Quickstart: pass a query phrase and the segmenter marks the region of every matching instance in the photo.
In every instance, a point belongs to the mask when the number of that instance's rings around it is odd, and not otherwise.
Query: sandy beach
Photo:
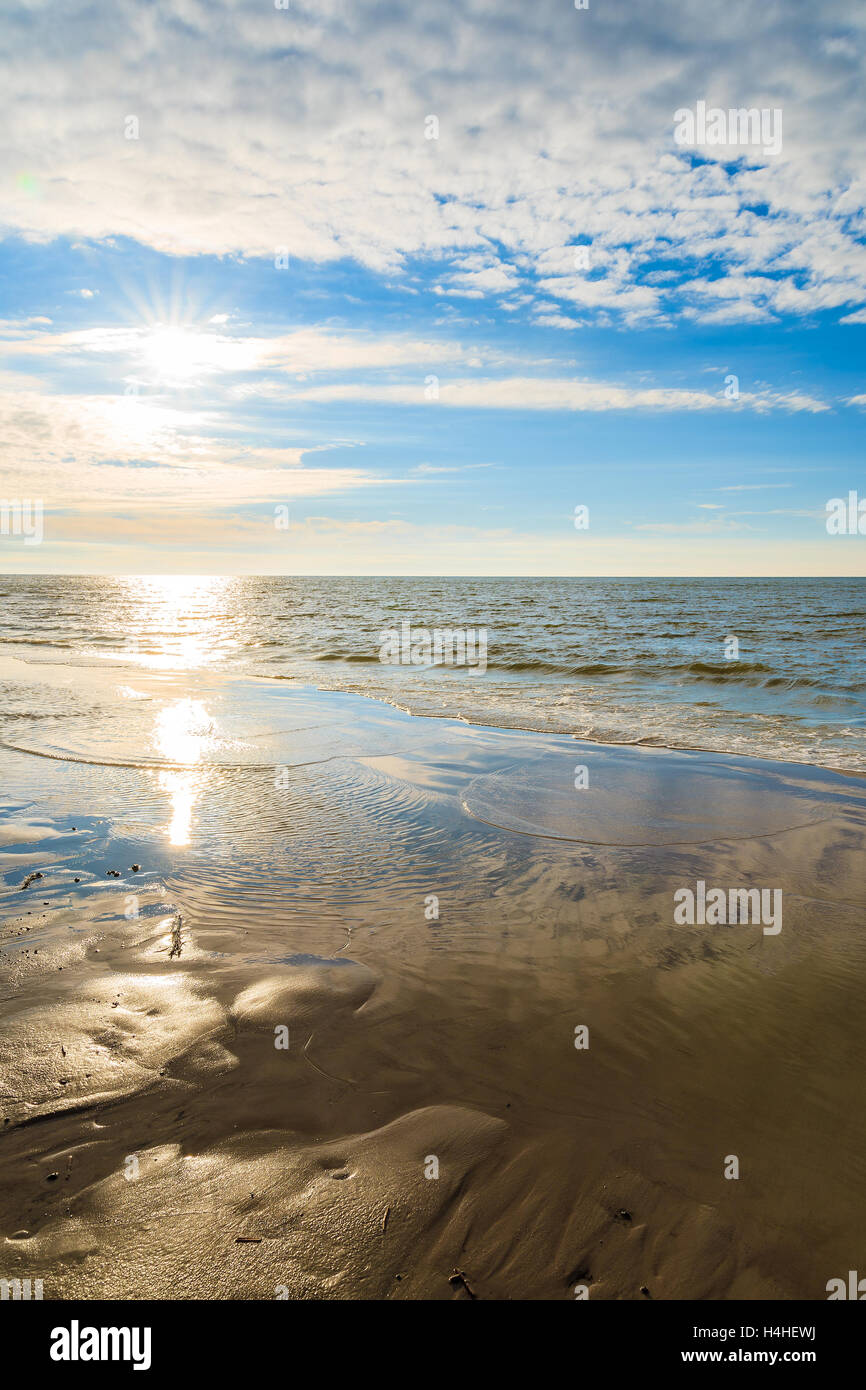
[[[607,747],[564,737],[409,716],[373,700],[258,680],[197,684],[198,711],[174,677],[137,677],[135,699],[105,710],[99,762],[90,758],[83,726],[74,749],[38,719],[28,748],[3,747],[2,930],[0,937],[0,1246],[3,1276],[43,1280],[45,1299],[826,1299],[826,1282],[855,1266],[866,1234],[862,1200],[866,1123],[857,1098],[866,1051],[863,859],[866,782],[819,768],[696,752]],[[782,890],[781,926],[676,924],[673,895],[698,885]],[[98,679],[93,673],[51,667],[43,679],[68,693]],[[130,729],[165,728],[161,761]],[[230,712],[255,734],[239,746]]]

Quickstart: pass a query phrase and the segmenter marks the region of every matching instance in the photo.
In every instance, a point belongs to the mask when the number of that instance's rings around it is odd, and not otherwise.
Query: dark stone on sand
[[[57,1180],[59,1176],[58,1172],[54,1172],[47,1175],[46,1180],[51,1181]]]

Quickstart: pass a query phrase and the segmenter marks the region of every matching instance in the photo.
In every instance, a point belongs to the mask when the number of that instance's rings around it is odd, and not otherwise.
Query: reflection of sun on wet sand
[[[706,755],[592,746],[571,739],[411,718],[371,702],[260,683],[147,685],[142,699],[106,706],[100,733],[115,765],[99,765],[85,726],[28,730],[28,753],[3,750],[10,821],[2,850],[7,877],[0,942],[0,1230],[3,1277],[42,1278],[46,1298],[574,1298],[577,1286],[594,1298],[826,1298],[826,1280],[854,1265],[863,1244],[864,1120],[856,1096],[866,1052],[862,874],[866,789],[862,781],[810,768]],[[675,926],[674,893],[697,882],[783,888],[784,930],[768,937],[759,925]],[[42,791],[38,814],[13,810],[28,803],[36,763]]]

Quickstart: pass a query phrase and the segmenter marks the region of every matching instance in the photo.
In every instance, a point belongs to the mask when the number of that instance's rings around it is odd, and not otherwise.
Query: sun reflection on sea
[[[232,644],[232,620],[226,611],[228,595],[234,582],[230,577],[185,575],[181,576],[130,576],[123,579],[128,589],[128,627],[124,656],[133,660],[143,668],[155,670],[190,670],[206,666],[220,659]]]
[[[182,698],[165,705],[156,718],[154,732],[154,747],[169,762],[187,766],[160,771],[157,785],[169,796],[171,803],[171,819],[168,829],[169,842],[174,846],[189,845],[193,809],[208,779],[207,770],[201,765],[205,751],[215,742],[215,725],[202,701],[190,698]]]

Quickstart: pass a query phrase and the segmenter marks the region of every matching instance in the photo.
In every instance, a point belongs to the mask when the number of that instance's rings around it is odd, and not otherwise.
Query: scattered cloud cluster
[[[110,0],[23,1],[4,16],[3,89],[14,123],[2,142],[5,226],[30,237],[131,238],[168,253],[272,258],[277,248],[314,263],[348,258],[410,285],[419,261],[434,269],[438,294],[453,300],[527,295],[548,326],[568,328],[587,318],[637,326],[686,318],[712,324],[763,322],[830,309],[857,323],[866,299],[863,155],[866,120],[861,87],[866,13],[847,2],[708,6],[701,0],[657,0],[651,5],[527,5],[521,0],[440,0],[435,6],[299,0],[280,10],[267,0],[172,0],[172,5],[117,5]],[[778,156],[736,145],[683,149],[674,139],[674,112],[700,102],[782,111],[785,136]],[[577,244],[592,248],[588,267],[574,264]]]

